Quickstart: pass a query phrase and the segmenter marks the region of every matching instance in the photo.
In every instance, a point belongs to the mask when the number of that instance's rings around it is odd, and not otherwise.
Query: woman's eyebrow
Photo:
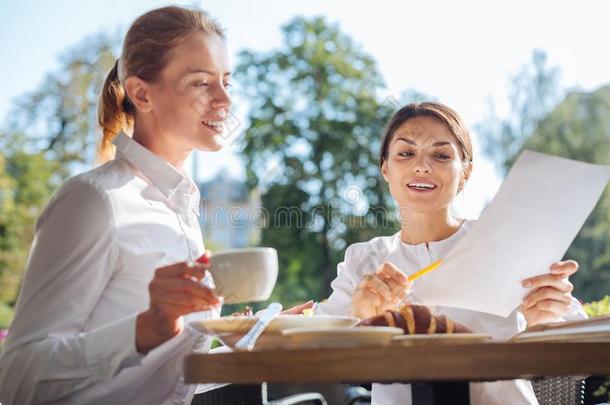
[[[396,142],[400,140],[408,144],[412,145],[417,146],[417,143],[414,141],[410,139],[402,137],[397,137],[395,141]],[[443,146],[450,145],[451,143],[447,141],[440,141],[432,144],[432,146],[436,147],[439,146]]]
[[[216,75],[216,73],[212,71],[206,69],[198,68],[188,68],[185,70],[185,74],[203,73],[211,75]],[[222,75],[224,76],[228,76],[232,74],[231,72],[227,72]]]
[[[431,145],[434,146],[442,146],[451,145],[451,143],[447,141],[442,141],[440,142],[435,142],[435,143]]]
[[[417,146],[417,143],[410,139],[402,137],[397,137],[394,142],[402,141],[408,144],[412,145]]]

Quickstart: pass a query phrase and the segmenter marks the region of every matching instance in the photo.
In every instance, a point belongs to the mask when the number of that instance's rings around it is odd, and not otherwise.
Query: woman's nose
[[[231,98],[225,87],[219,86],[218,90],[214,94],[211,103],[212,108],[219,110],[228,110],[231,105]]]
[[[414,172],[419,174],[424,173],[430,173],[431,169],[425,158],[426,157],[416,157],[413,168]]]

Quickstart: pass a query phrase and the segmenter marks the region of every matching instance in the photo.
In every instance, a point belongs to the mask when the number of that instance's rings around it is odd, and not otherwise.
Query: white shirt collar
[[[471,226],[472,220],[464,220],[459,229],[447,238],[437,241],[432,241],[428,242],[428,249],[434,248],[438,249],[455,244],[465,231]],[[394,239],[392,242],[392,248],[395,249],[400,246],[404,249],[416,249],[420,247],[426,248],[426,243],[413,244],[409,244],[401,240],[401,231],[399,231],[394,235]]]
[[[113,141],[117,151],[117,159],[123,159],[128,161],[132,166],[143,174],[147,181],[153,184],[162,193],[169,199],[179,190],[184,194],[191,194],[196,187],[192,180],[185,174],[181,172],[168,162],[156,155],[124,133],[120,133]]]

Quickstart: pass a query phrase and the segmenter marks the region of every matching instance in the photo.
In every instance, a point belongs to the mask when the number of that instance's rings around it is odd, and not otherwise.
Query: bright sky
[[[235,55],[241,49],[269,50],[281,44],[280,27],[297,15],[324,15],[330,21],[339,23],[340,27],[377,60],[379,69],[388,86],[388,95],[399,96],[404,89],[414,88],[452,106],[472,125],[482,119],[486,98],[491,94],[502,110],[510,77],[529,59],[534,48],[545,49],[552,64],[561,66],[564,87],[591,90],[610,82],[610,36],[607,29],[607,17],[610,13],[610,3],[603,1],[561,2],[555,1],[465,1],[401,2],[386,0],[349,1],[299,0],[261,0],[254,2],[231,0],[208,0],[204,2],[176,1],[171,4],[202,5],[227,28],[230,52]],[[28,0],[0,0],[0,54],[4,55],[0,68],[0,120],[7,116],[12,98],[35,88],[43,80],[45,73],[57,68],[57,56],[81,40],[84,36],[104,30],[113,31],[120,27],[126,28],[131,21],[146,10],[168,4],[166,1],[146,0],[123,1],[103,0],[88,2],[73,0],[40,1]],[[469,217],[476,217],[486,202],[495,194],[500,182],[490,163],[477,152],[474,173],[458,205],[461,213]],[[234,176],[243,176],[242,164],[230,147],[216,154],[200,154],[199,179],[211,178],[225,165]]]

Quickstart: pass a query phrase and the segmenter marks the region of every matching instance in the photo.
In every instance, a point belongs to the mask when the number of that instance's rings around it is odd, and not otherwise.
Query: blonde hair
[[[98,150],[98,160],[102,162],[112,159],[114,155],[113,139],[122,131],[128,131],[133,128],[135,116],[135,108],[127,96],[123,83],[128,76],[136,76],[145,81],[154,82],[167,63],[169,52],[186,36],[195,32],[202,32],[208,34],[215,34],[224,39],[224,31],[222,27],[202,10],[190,9],[174,6],[169,6],[150,11],[137,18],[130,27],[124,39],[122,53],[108,73],[101,89],[98,106],[98,123],[102,130],[103,134]]]

